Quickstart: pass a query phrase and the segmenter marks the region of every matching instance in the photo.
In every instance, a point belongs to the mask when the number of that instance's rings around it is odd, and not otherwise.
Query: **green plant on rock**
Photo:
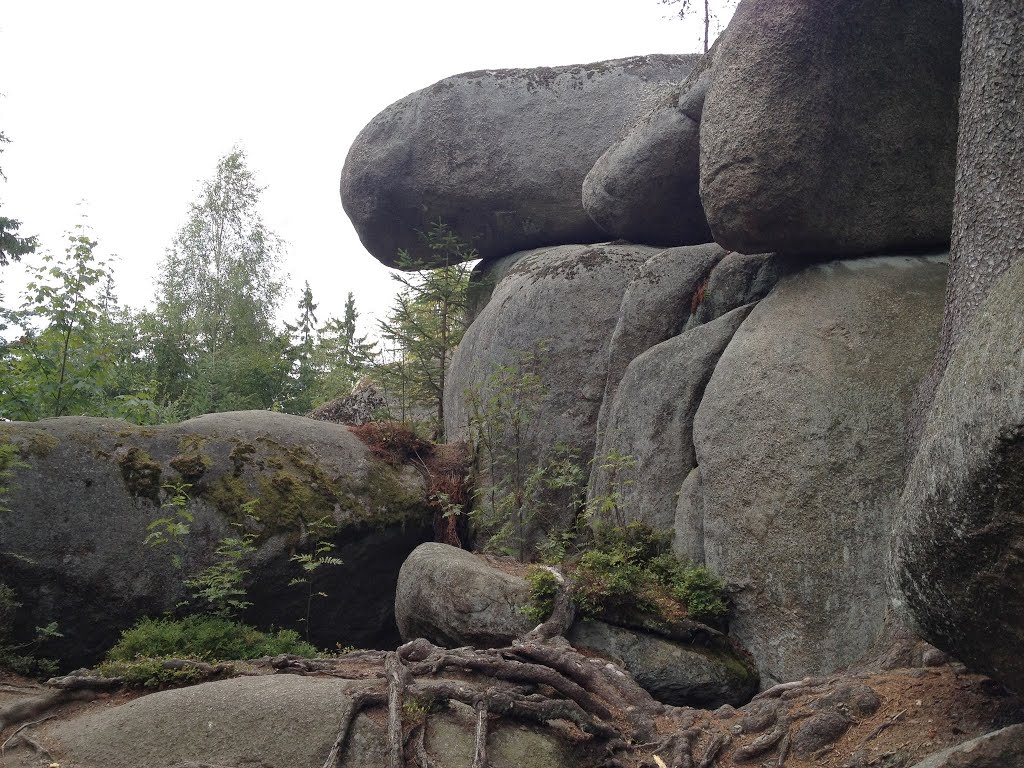
[[[522,612],[529,618],[539,623],[545,621],[551,614],[554,608],[555,599],[561,586],[562,582],[551,568],[536,566],[532,566],[527,573],[526,579],[530,586],[530,603],[522,608]]]
[[[288,630],[267,633],[245,624],[221,616],[193,615],[181,619],[159,618],[146,618],[123,632],[121,638],[107,653],[107,659],[113,661],[129,661],[139,658],[189,658],[207,661],[239,660],[278,655],[285,653],[308,656],[317,655],[317,650],[301,639],[296,631]]]
[[[193,684],[203,681],[204,676],[197,665],[177,665],[173,666],[166,664],[166,659],[141,657],[128,661],[104,661],[95,670],[99,676],[109,678],[120,678],[126,686],[133,688],[161,689]]]
[[[253,604],[246,599],[246,590],[244,582],[250,571],[245,565],[245,561],[255,552],[256,535],[239,530],[239,534],[223,538],[214,553],[216,560],[185,583],[193,597],[201,602],[205,610],[217,616],[232,617]],[[241,529],[241,524],[233,524],[236,528]]]
[[[568,565],[571,575],[570,595],[581,616],[631,623],[646,615],[660,621],[671,622],[685,617],[717,626],[723,621],[728,607],[724,583],[703,566],[695,567],[681,562],[668,551],[668,537],[641,523],[634,522],[624,526],[597,526],[592,547]]]
[[[591,463],[603,475],[607,484],[607,490],[604,494],[593,496],[588,500],[586,512],[589,519],[599,525],[611,525],[622,529],[626,524],[623,506],[623,489],[633,484],[633,477],[637,464],[634,456],[612,452],[599,461],[597,457]]]
[[[673,594],[686,605],[688,615],[693,619],[707,623],[717,623],[725,614],[728,608],[722,580],[704,566],[684,568],[671,585]]]
[[[184,551],[186,538],[190,532],[195,517],[189,508],[190,500],[189,492],[191,484],[180,482],[179,483],[163,485],[164,499],[160,508],[164,515],[151,521],[147,527],[147,535],[143,542],[145,546],[157,547],[169,545],[174,549],[171,556],[172,564],[176,569],[180,569],[183,563],[182,552]]]
[[[315,541],[312,552],[294,552],[289,559],[301,567],[301,575],[290,580],[289,586],[304,585],[307,592],[305,606],[305,615],[298,620],[304,624],[306,640],[310,638],[310,622],[312,605],[315,598],[328,598],[328,593],[314,589],[314,578],[317,571],[326,566],[341,566],[344,562],[331,554],[334,550],[334,544],[327,538],[337,529],[331,516],[324,516],[307,524],[307,532]]]
[[[478,477],[474,499],[474,521],[487,540],[489,549],[512,554],[525,562],[537,553],[537,545],[560,538],[566,517],[573,521],[582,505],[583,472],[577,453],[564,443],[554,446],[546,456],[537,456],[534,447],[539,430],[541,406],[548,392],[539,374],[548,348],[541,342],[535,349],[515,355],[512,363],[495,366],[477,390],[466,392],[470,413],[471,442],[477,457]]]
[[[33,639],[23,643],[15,643],[11,638],[11,631],[17,611],[23,606],[17,599],[15,591],[5,583],[0,582],[0,669],[31,677],[48,677],[56,673],[57,665],[55,660],[35,657],[34,653],[45,640],[62,636],[55,621],[44,627],[36,627]]]

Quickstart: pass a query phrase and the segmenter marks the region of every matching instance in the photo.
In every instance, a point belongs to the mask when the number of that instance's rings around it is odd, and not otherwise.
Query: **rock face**
[[[1024,765],[1024,725],[1014,725],[984,735],[931,756],[913,766],[913,768],[1001,768],[1018,765]]]
[[[261,677],[243,677],[148,695],[124,705],[94,712],[52,728],[47,735],[47,747],[64,763],[86,768],[136,768],[141,765],[160,766],[208,765],[272,768],[310,768],[323,765],[337,735],[339,713],[363,684],[348,680],[281,675]],[[541,768],[581,765],[558,739],[505,722],[495,722],[488,736],[488,761],[496,767],[513,768],[527,764]],[[457,705],[449,711],[433,715],[425,746],[429,756],[463,765],[472,761],[476,717],[468,707]],[[339,768],[370,768],[387,764],[387,737],[384,725],[362,714],[356,720]]]
[[[313,410],[309,415],[313,419],[341,424],[358,426],[373,421],[378,413],[387,407],[387,400],[377,387],[371,384],[364,386],[358,386],[351,394],[328,402]]]
[[[953,352],[937,391],[901,499],[892,562],[894,585],[925,639],[1018,691],[1024,691],[1024,572],[1020,565],[1020,550],[1024,543],[1024,338],[1024,319],[1020,310],[1024,296],[1024,262],[1017,262],[991,290]]]
[[[615,493],[620,500],[622,512],[626,521],[638,520],[658,530],[667,531],[674,528],[678,493],[686,476],[695,466],[692,426],[694,416],[716,364],[738,328],[753,307],[749,305],[734,310],[719,319],[658,344],[634,359],[627,369],[618,388],[604,432],[598,445],[590,487],[591,499]],[[630,456],[630,466],[620,477],[605,458]]]
[[[492,70],[455,75],[408,96],[385,109],[366,126],[351,147],[341,177],[341,200],[365,248],[385,265],[394,266],[400,247],[429,261],[415,232],[440,219],[487,259],[548,245],[596,242],[607,238],[585,213],[580,197],[581,182],[600,155],[648,110],[667,87],[684,79],[699,57],[691,55],[638,57],[578,66],[517,70]]]
[[[495,481],[500,483],[508,470],[506,460],[510,452],[517,452],[526,466],[549,460],[558,445],[575,454],[582,467],[593,455],[598,414],[606,382],[608,344],[618,319],[619,309],[626,287],[648,259],[658,253],[657,249],[639,246],[605,244],[590,246],[564,246],[511,255],[515,263],[495,287],[490,298],[467,331],[453,358],[445,391],[445,431],[450,441],[468,436],[476,398],[484,403],[495,396],[504,398],[504,406],[494,420],[495,448],[504,458],[495,465]],[[571,511],[547,522],[564,527],[573,521]],[[517,388],[526,380],[530,392]]]
[[[728,249],[745,253],[772,252],[842,255],[925,247],[947,243],[950,236],[957,126],[961,5],[953,0],[855,0],[800,0],[782,5],[771,0],[742,0],[721,42],[713,79],[704,104],[700,134],[700,193],[715,240]]]
[[[1024,142],[1024,87],[1019,58],[1012,54],[1024,44],[1024,10],[1017,4],[986,0],[968,0],[964,4],[963,77],[959,115],[958,148],[959,157],[950,280],[944,341],[953,343],[965,327],[989,289],[1014,261],[1024,258],[1024,245],[1020,237],[1019,223],[1024,217],[1024,164],[1021,153]]]
[[[699,194],[699,135],[704,99],[711,80],[711,68],[717,47],[700,60],[681,85],[667,91],[649,113],[603,153],[584,180],[582,191],[583,206],[593,221],[609,235],[640,243],[664,245],[683,245],[710,242],[711,236]]]
[[[598,433],[604,433],[610,408],[623,375],[631,362],[641,353],[681,332],[695,304],[699,303],[695,298],[712,270],[726,254],[716,243],[666,249],[649,258],[625,290],[609,346],[605,389],[599,418]]]
[[[676,519],[676,535],[689,539],[688,549],[702,549],[707,566],[733,586],[736,611],[729,630],[757,659],[763,680],[789,680],[846,666],[867,649],[882,626],[886,606],[884,566],[895,503],[902,485],[905,407],[934,355],[947,267],[941,257],[882,257],[823,264],[786,277],[750,312],[717,364],[695,417],[693,428],[702,497],[702,519]]]
[[[337,642],[371,646],[397,641],[391,606],[399,567],[409,551],[431,535],[430,520],[418,474],[403,474],[372,459],[367,449],[345,427],[284,414],[255,411],[209,415],[174,425],[142,428],[111,420],[76,417],[0,425],[0,438],[18,445],[25,465],[15,471],[7,504],[13,511],[0,527],[0,574],[25,606],[15,623],[22,635],[55,620],[63,634],[40,651],[74,667],[94,662],[116,641],[121,631],[142,617],[169,611],[186,596],[182,581],[212,563],[214,550],[236,522],[259,537],[247,585],[253,606],[243,618],[262,625],[293,626],[305,615],[305,591],[287,582],[301,574],[290,556],[316,543],[303,533],[312,521],[326,517],[337,527],[329,536],[345,565],[321,569],[316,575],[315,588],[330,595],[315,606],[310,627],[312,641],[329,646]],[[169,485],[185,485],[194,519],[180,546],[145,547],[151,521],[176,514],[166,506]],[[170,560],[176,551],[184,558],[183,568],[176,570]]]
[[[749,255],[732,252],[727,254],[713,269],[702,287],[687,327],[709,322],[741,306],[758,301],[766,296],[784,274],[795,269],[790,260],[773,254],[755,254]]]
[[[524,578],[513,576],[489,565],[477,555],[445,544],[425,543],[412,552],[401,568],[395,600],[395,615],[403,641],[423,637],[434,643],[446,646],[504,647],[536,625],[521,612],[529,603],[529,586]]]
[[[958,160],[950,272],[940,351],[930,379],[922,386],[911,424],[915,438],[923,425],[929,404],[950,355],[989,290],[1010,265],[1024,257],[1024,245],[1018,224],[1024,217],[1024,158],[1020,157],[1024,141],[1024,84],[1016,51],[1024,44],[1024,10],[1017,4],[986,0],[969,0],[964,3],[964,28],[961,95],[959,107]]]
[[[738,706],[747,702],[757,689],[757,674],[734,655],[670,640],[648,633],[619,627],[599,621],[586,620],[575,623],[566,637],[574,646],[590,649],[604,656],[610,656],[632,675],[635,680],[656,699],[666,704],[710,709],[726,704]]]

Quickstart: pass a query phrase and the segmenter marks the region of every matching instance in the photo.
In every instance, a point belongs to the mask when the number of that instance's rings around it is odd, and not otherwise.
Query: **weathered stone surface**
[[[1012,766],[1024,765],[1024,725],[1014,725],[984,735],[933,755],[915,764],[912,768],[1008,768]]]
[[[693,329],[661,343],[640,355],[630,363],[617,390],[605,431],[598,444],[590,487],[591,499],[615,493],[620,500],[621,513],[626,521],[638,520],[658,530],[671,531],[675,526],[677,495],[684,480],[696,463],[693,445],[693,419],[715,366],[737,329],[752,309],[752,304],[733,311],[713,322]],[[607,469],[605,457],[630,457],[631,466],[623,477]]]
[[[687,327],[709,322],[741,306],[759,301],[768,293],[785,273],[793,269],[791,262],[774,254],[755,254],[749,255],[732,252],[727,254],[712,270],[702,287],[690,318]]]
[[[694,306],[694,296],[713,268],[726,254],[716,243],[672,248],[659,252],[647,260],[625,290],[609,346],[605,389],[598,421],[598,435],[603,434],[620,381],[628,366],[638,355],[681,332]]]
[[[440,218],[487,259],[548,245],[596,242],[607,238],[585,213],[580,197],[582,181],[600,155],[646,112],[664,90],[685,77],[699,59],[698,55],[639,57],[568,67],[473,72],[450,77],[404,98],[384,110],[363,129],[350,149],[341,177],[341,200],[366,249],[381,262],[395,266],[398,248],[428,260],[415,233]]]
[[[398,639],[391,608],[398,570],[407,553],[432,533],[420,477],[411,469],[404,475],[375,461],[361,442],[342,426],[263,411],[213,414],[177,424],[140,428],[114,420],[74,417],[0,425],[0,439],[18,444],[27,467],[16,468],[7,504],[13,511],[0,527],[0,574],[25,606],[15,625],[22,635],[56,620],[64,637],[51,640],[41,651],[72,667],[94,662],[118,639],[120,632],[140,618],[172,610],[185,595],[183,581],[210,563],[221,538],[234,531],[228,523],[238,522],[260,537],[247,584],[254,605],[244,618],[263,625],[294,626],[305,616],[306,594],[301,586],[287,586],[300,572],[289,556],[312,542],[305,540],[304,523],[327,516],[338,526],[331,539],[345,565],[320,569],[314,584],[331,598],[319,601],[309,630],[313,641],[330,647],[336,642],[366,646],[392,643]],[[191,530],[182,543],[183,568],[176,571],[171,562],[174,546],[144,547],[150,521],[174,514],[161,506],[167,496],[166,484],[189,483]],[[241,506],[256,499],[252,518]]]
[[[842,712],[859,719],[872,715],[881,707],[881,700],[872,688],[862,683],[852,682],[843,682],[825,696],[816,700],[810,705],[810,709],[819,712]]]
[[[855,254],[947,244],[950,236],[956,142],[961,6],[952,0],[802,0],[780,4],[771,0],[742,0],[725,34],[703,110],[700,135],[701,196],[715,240],[728,249],[748,253],[765,252]]]
[[[532,629],[535,624],[523,614],[522,609],[529,604],[529,586],[525,579],[504,572],[490,565],[477,555],[445,544],[424,543],[412,552],[401,568],[395,600],[395,615],[403,641],[423,637],[436,644],[452,647],[471,645],[478,647],[502,647]]]
[[[445,427],[449,441],[468,435],[473,397],[493,397],[491,376],[500,366],[511,366],[519,372],[537,375],[543,396],[536,405],[519,403],[526,411],[519,446],[527,466],[545,460],[559,443],[577,454],[582,467],[593,455],[598,414],[606,382],[609,340],[618,321],[620,304],[627,286],[657,249],[640,246],[605,244],[590,246],[562,246],[509,256],[517,261],[495,288],[491,297],[467,331],[452,361],[445,390]],[[555,526],[571,523],[572,519],[551,521]],[[499,448],[509,449],[508,436]]]
[[[372,384],[367,383],[363,386],[357,386],[349,395],[332,400],[314,409],[309,415],[313,419],[348,425],[361,425],[375,420],[375,415],[387,407],[387,400],[377,387]]]
[[[757,690],[757,673],[735,655],[674,641],[645,632],[619,627],[595,620],[585,620],[574,623],[566,638],[575,646],[590,649],[615,660],[644,688],[657,700],[667,704],[710,709],[725,704],[740,705],[746,703]]]
[[[823,264],[786,277],[750,313],[719,360],[694,419],[694,437],[703,493],[703,548],[706,565],[732,585],[735,610],[729,629],[757,659],[763,681],[783,681],[835,670],[853,661],[868,648],[883,623],[885,608],[885,556],[903,473],[903,430],[906,404],[934,354],[946,275],[945,257],[883,257]]]
[[[703,506],[703,492],[699,467],[694,467],[687,475],[682,484],[679,491],[673,530],[672,547],[673,554],[681,560],[698,566],[704,565]]]
[[[81,768],[136,768],[140,766],[172,766],[196,762],[225,766],[258,766],[262,768],[321,768],[337,735],[338,717],[349,697],[364,684],[340,679],[280,675],[259,677],[244,677],[152,694],[123,705],[94,712],[50,727],[45,742],[56,761]],[[579,765],[573,755],[555,738],[505,722],[494,722],[488,736],[488,760],[494,767],[519,768],[526,764],[543,768]],[[472,760],[475,717],[470,708],[458,705],[447,712],[433,715],[426,742],[427,753],[435,759],[456,760],[455,765],[468,765]],[[374,768],[387,764],[385,725],[362,714],[356,718],[340,768]]]
[[[952,344],[969,322],[989,289],[1014,261],[1024,258],[1024,248],[1018,223],[1024,218],[1024,82],[1020,58],[1015,53],[1024,43],[1024,9],[1019,4],[987,0],[967,0],[964,4],[963,77],[959,115],[956,203],[953,222],[953,242],[945,334]]]
[[[710,242],[711,235],[699,196],[699,134],[704,98],[710,83],[713,58],[718,46],[702,58],[680,86],[667,90],[651,111],[602,154],[583,181],[582,193],[583,205],[592,220],[609,235],[640,243],[667,245],[683,245]]]
[[[964,13],[958,140],[958,158],[950,270],[941,346],[931,378],[922,387],[911,425],[914,438],[918,435],[949,356],[989,290],[1013,262],[1024,259],[1024,244],[1019,224],[1024,218],[1024,77],[1018,52],[1024,45],[1024,9],[1019,4],[990,0],[965,0]]]
[[[892,561],[894,586],[924,638],[972,667],[984,671],[1019,692],[1024,690],[1024,573],[1019,552],[1024,543],[1024,314],[1024,262],[1017,262],[993,287],[952,354],[935,396],[899,506]]]

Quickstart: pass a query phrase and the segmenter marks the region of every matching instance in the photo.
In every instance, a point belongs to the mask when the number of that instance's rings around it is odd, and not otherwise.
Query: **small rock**
[[[623,667],[657,700],[667,704],[708,708],[726,703],[736,705],[746,702],[757,689],[757,675],[741,660],[726,651],[697,647],[644,632],[620,627],[593,620],[577,621],[566,636],[574,646],[589,648],[620,661]]]
[[[427,543],[419,546],[407,558],[400,571],[395,602],[395,616],[402,638],[406,640],[422,637],[434,643],[450,647],[469,645],[477,647],[501,647],[533,628],[535,623],[519,610],[529,603],[529,586],[526,580],[494,568],[472,553],[445,544]]]
[[[922,658],[922,664],[926,667],[938,667],[946,665],[950,662],[950,656],[937,648],[931,648],[923,653]]]

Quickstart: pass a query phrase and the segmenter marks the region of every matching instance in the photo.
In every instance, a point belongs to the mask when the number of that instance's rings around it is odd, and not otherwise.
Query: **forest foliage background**
[[[0,219],[0,267],[21,259],[32,276],[21,296],[0,296],[0,419],[27,421],[62,415],[110,416],[142,424],[176,421],[207,413],[233,410],[266,409],[303,414],[326,402],[349,394],[364,377],[381,389],[387,403],[383,417],[409,420],[414,414],[439,431],[445,370],[461,334],[472,251],[440,221],[421,234],[426,246],[450,265],[425,272],[403,254],[405,271],[395,274],[400,289],[387,319],[379,323],[377,339],[358,334],[355,296],[349,292],[342,316],[318,318],[316,299],[308,280],[296,305],[285,306],[284,243],[264,225],[260,210],[261,191],[241,149],[237,147],[218,161],[214,174],[203,185],[160,264],[151,309],[137,309],[117,301],[114,265],[98,254],[98,236],[83,222],[70,228],[64,253],[37,252],[37,242],[21,235],[17,219]]]

